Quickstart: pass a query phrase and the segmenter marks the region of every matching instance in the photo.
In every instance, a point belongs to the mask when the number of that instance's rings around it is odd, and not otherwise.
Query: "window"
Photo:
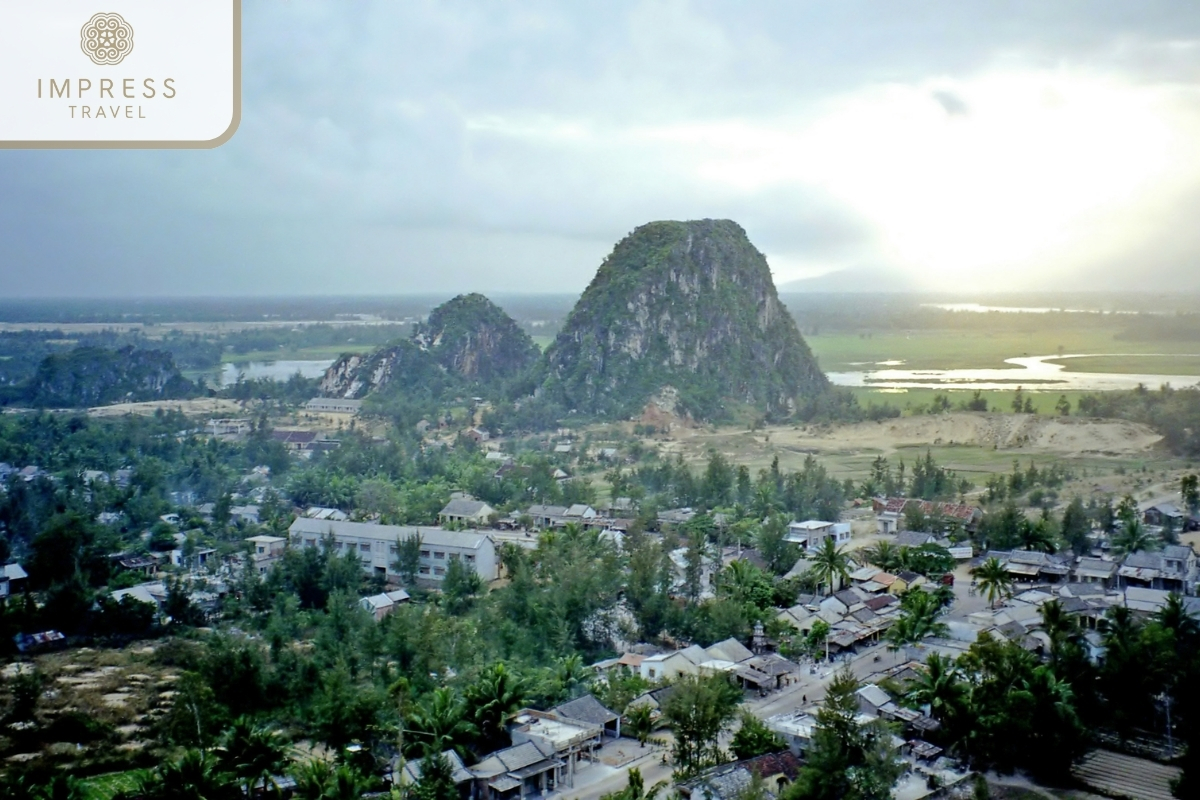
[[[430,567],[426,566],[420,566],[418,570],[419,574],[426,575],[430,574]]]
[[[317,539],[307,539],[306,542],[306,546],[311,547],[315,547],[317,543]]]
[[[445,575],[445,568],[441,567],[434,567],[433,570],[434,574],[440,576]]]
[[[360,543],[360,551],[369,553],[371,549],[370,543]]]
[[[446,556],[444,551],[434,551],[433,556],[434,560],[444,560]]]
[[[653,680],[656,676],[656,671],[654,668],[650,668],[649,671],[649,678]]]
[[[459,554],[455,553],[450,553],[449,555],[449,559],[452,560],[458,560],[459,558]]]
[[[396,545],[390,545],[389,548],[389,553],[392,555],[397,555],[398,553],[398,549]]]
[[[465,556],[465,559],[467,563],[474,563],[475,561],[475,556],[469,554]]]
[[[428,550],[421,550],[420,553],[420,557],[423,558],[429,558],[430,556],[430,551]]]

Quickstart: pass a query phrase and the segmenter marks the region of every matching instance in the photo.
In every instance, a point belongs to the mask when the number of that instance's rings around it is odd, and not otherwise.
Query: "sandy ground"
[[[190,400],[168,400],[117,404],[87,409],[90,417],[106,417],[123,416],[128,414],[153,415],[157,410],[172,411],[177,410],[190,416],[238,417],[248,413],[245,407],[237,401],[214,398],[203,398]]]
[[[816,452],[853,449],[888,453],[902,447],[930,445],[967,445],[1040,454],[1128,456],[1146,454],[1163,438],[1146,426],[1121,420],[1096,420],[1083,418],[960,412],[935,415],[907,417],[847,425],[775,426],[753,432],[724,430],[715,432],[695,429],[680,429],[675,438],[690,443],[700,441],[722,450],[722,440],[751,440],[764,448],[771,446],[806,449]]]

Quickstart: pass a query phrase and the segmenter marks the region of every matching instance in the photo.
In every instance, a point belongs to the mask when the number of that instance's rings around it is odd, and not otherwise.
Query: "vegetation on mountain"
[[[750,406],[774,418],[794,413],[800,404],[827,390],[826,380],[777,295],[766,260],[736,223],[724,219],[683,222],[654,222],[642,226],[618,243],[599,269],[546,354],[545,391],[569,409],[611,417],[635,416],[652,397],[672,388],[683,411],[701,419],[729,418],[736,406]]]
[[[84,347],[45,357],[23,391],[25,401],[37,407],[88,407],[123,401],[133,402],[186,397],[195,394],[195,386],[183,377],[169,353],[157,350],[141,350],[128,346],[118,350]]]
[[[482,294],[473,293],[458,296],[434,309],[424,324],[419,326],[414,335],[417,341],[423,343],[445,369],[470,381],[508,380],[529,369],[538,359],[540,352],[528,334],[506,313]]]

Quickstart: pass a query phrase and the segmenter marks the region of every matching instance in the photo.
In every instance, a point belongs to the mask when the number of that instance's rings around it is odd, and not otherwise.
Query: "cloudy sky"
[[[915,288],[994,290],[1200,287],[1200,3],[1144,0],[788,2],[470,2],[249,0],[244,11],[244,105],[242,127],[230,143],[212,152],[0,152],[0,297],[51,296],[337,294],[481,291],[580,291],[616,240],[649,219],[727,217],[740,221],[782,282],[839,271]]]

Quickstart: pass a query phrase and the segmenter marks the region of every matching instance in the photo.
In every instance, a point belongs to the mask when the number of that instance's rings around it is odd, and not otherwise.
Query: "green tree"
[[[283,774],[289,762],[284,744],[276,732],[254,724],[253,720],[243,716],[235,720],[223,736],[221,745],[216,752],[221,768],[240,782],[247,797],[259,789],[266,790],[276,776]]]
[[[1190,514],[1195,515],[1200,512],[1200,477],[1195,474],[1190,474],[1182,477],[1180,482],[1182,502]]]
[[[711,766],[721,763],[725,759],[718,742],[720,736],[730,724],[737,706],[741,699],[741,691],[722,674],[702,677],[684,676],[675,684],[662,709],[663,715],[674,734],[673,756],[676,767],[676,780],[684,780]]]
[[[948,630],[946,624],[940,621],[944,608],[935,595],[918,588],[906,591],[901,599],[901,611],[900,616],[889,630],[887,636],[890,646],[897,649],[906,644],[917,643],[928,637],[945,636]]]
[[[899,550],[894,543],[888,540],[879,540],[875,544],[863,549],[862,556],[867,562],[887,572],[892,572],[900,566],[900,555]]]
[[[1157,549],[1160,543],[1158,538],[1147,529],[1139,519],[1133,518],[1123,523],[1122,527],[1112,538],[1112,548],[1118,555],[1125,555]]]
[[[406,721],[406,733],[412,733],[413,737],[406,737],[406,747],[412,754],[425,753],[441,753],[451,748],[461,755],[466,755],[468,745],[478,733],[476,726],[467,718],[467,704],[452,688],[443,687],[435,690],[413,709]]]
[[[509,717],[523,706],[527,691],[526,682],[502,663],[497,663],[485,669],[473,683],[468,686],[465,696],[469,717],[476,727],[481,741],[487,747],[497,749],[507,744],[508,735],[505,727]]]
[[[849,557],[845,551],[837,546],[832,537],[826,537],[822,542],[809,556],[811,563],[810,571],[819,584],[828,588],[828,593],[832,594],[840,583],[848,579],[849,573]]]
[[[415,585],[420,565],[420,553],[422,546],[422,538],[418,532],[403,538],[398,537],[395,545],[397,554],[396,558],[393,562],[392,567],[396,574],[400,576],[405,586],[411,586]]]
[[[858,707],[856,693],[860,683],[846,670],[837,674],[827,690],[826,699],[818,713],[812,746],[808,752],[806,762],[795,783],[783,793],[785,800],[890,800],[893,787],[904,769],[891,743],[892,731],[881,719],[861,726],[857,721]]]
[[[1073,553],[1077,556],[1081,556],[1089,552],[1091,545],[1089,537],[1091,529],[1091,524],[1081,499],[1077,496],[1071,500],[1063,514],[1061,525],[1061,536]]]
[[[641,704],[627,709],[625,713],[626,729],[638,739],[640,747],[644,747],[646,742],[657,726],[657,722],[652,707],[647,704]]]
[[[630,769],[627,786],[621,791],[602,795],[601,800],[653,800],[667,787],[667,782],[661,781],[649,788],[645,787],[644,779],[639,769],[635,767]]]
[[[758,717],[748,712],[743,712],[740,717],[741,725],[733,737],[730,744],[730,750],[736,760],[745,760],[769,753],[783,751],[787,746],[785,741],[763,723]]]
[[[451,614],[460,615],[469,610],[477,597],[483,593],[485,588],[483,580],[475,570],[467,565],[461,558],[452,558],[448,564],[442,584],[442,593]]]
[[[776,575],[783,575],[794,566],[799,556],[799,551],[796,545],[786,541],[788,519],[784,515],[772,513],[761,523],[757,536],[757,547],[768,566]]]
[[[1005,566],[996,557],[990,557],[971,571],[977,581],[981,592],[986,596],[993,609],[997,600],[1012,594],[1012,579]]]
[[[408,796],[414,800],[460,800],[461,796],[453,777],[453,769],[450,761],[443,753],[431,751],[421,759],[420,777],[410,791]]]

